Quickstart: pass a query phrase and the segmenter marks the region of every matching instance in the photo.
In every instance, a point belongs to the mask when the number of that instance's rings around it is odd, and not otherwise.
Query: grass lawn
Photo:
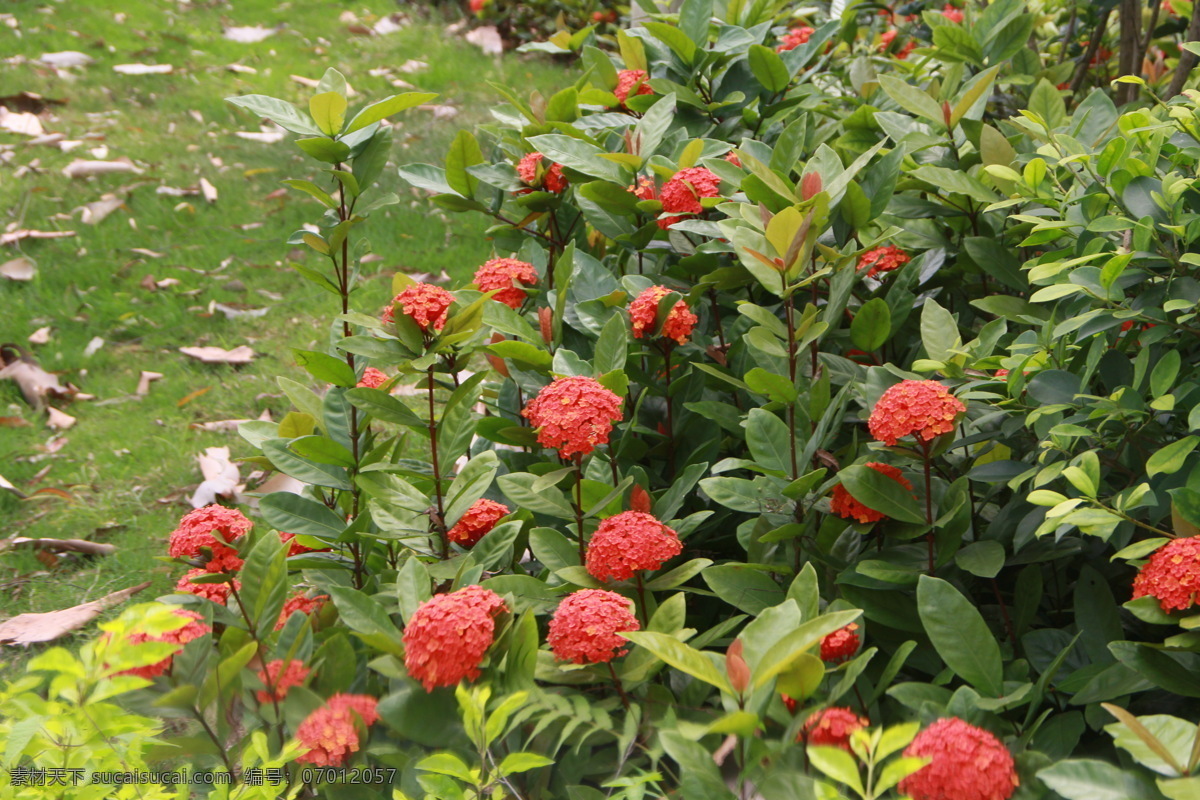
[[[439,160],[457,130],[482,122],[497,99],[485,81],[503,81],[522,93],[555,91],[567,78],[551,63],[513,55],[498,61],[446,31],[443,19],[407,20],[387,35],[355,35],[350,26],[369,27],[399,7],[383,0],[343,4],[250,0],[236,4],[139,0],[99,5],[79,0],[40,3],[20,0],[3,6],[10,19],[0,77],[4,96],[27,90],[62,102],[41,115],[44,129],[82,143],[65,153],[58,145],[28,145],[29,137],[0,130],[0,200],[7,227],[76,233],[71,238],[22,240],[0,248],[0,263],[24,256],[36,263],[37,275],[27,283],[0,278],[0,341],[25,345],[42,365],[96,398],[62,407],[78,422],[60,433],[25,405],[14,382],[0,380],[0,473],[25,494],[53,488],[26,501],[0,490],[0,541],[14,536],[91,539],[116,545],[115,555],[89,560],[61,556],[56,564],[42,563],[27,548],[0,553],[0,617],[67,607],[151,579],[153,584],[137,601],[168,593],[182,569],[156,560],[200,476],[195,457],[207,447],[229,446],[237,458],[250,450],[234,432],[207,432],[192,425],[269,413],[277,420],[290,408],[275,382],[282,375],[309,382],[291,358],[291,347],[321,348],[336,301],[290,271],[286,259],[311,257],[284,244],[289,234],[317,214],[315,202],[294,191],[279,197],[280,179],[315,177],[315,162],[303,163],[291,146],[247,140],[234,132],[258,132],[258,120],[222,100],[234,94],[271,94],[304,105],[312,91],[291,76],[317,79],[330,66],[343,70],[361,103],[401,91],[392,82],[405,80],[457,113],[406,112],[399,120],[393,164]],[[363,267],[367,280],[354,305],[368,313],[386,302],[393,271],[442,273],[460,280],[491,255],[479,222],[443,214],[408,189],[389,167],[384,178],[406,201],[372,217],[368,230],[378,257]],[[248,367],[205,366],[177,352],[184,345],[245,345],[260,354]],[[77,159],[130,159],[139,172],[70,179],[62,169]],[[94,60],[89,65],[58,70],[37,62],[43,53],[78,50]],[[113,194],[123,204],[96,225],[83,221],[83,208]],[[278,28],[259,43],[233,42],[222,34],[228,26]],[[170,64],[170,74],[121,74],[112,67],[125,64]],[[169,190],[196,188],[203,177],[217,190],[216,202]],[[163,374],[143,398],[133,393],[143,370]],[[22,649],[0,647],[0,672],[24,659]],[[33,346],[27,338],[43,326],[51,329],[48,343]],[[229,317],[213,303],[266,314]]]

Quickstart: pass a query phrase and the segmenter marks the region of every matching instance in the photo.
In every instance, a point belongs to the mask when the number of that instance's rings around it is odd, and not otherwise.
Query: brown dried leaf
[[[202,195],[206,202],[212,204],[216,202],[218,198],[218,193],[216,188],[206,178],[200,178],[199,185]]]
[[[32,260],[25,257],[10,260],[0,265],[0,276],[15,281],[30,281],[36,275],[37,270]]]
[[[34,137],[42,136],[45,132],[37,115],[29,112],[12,112],[0,105],[0,129],[22,135]]]
[[[48,325],[40,328],[30,335],[27,340],[30,344],[39,345],[47,344],[50,340],[50,335],[51,329]]]
[[[127,157],[113,161],[107,161],[76,159],[63,169],[61,173],[70,178],[80,178],[106,174],[123,173],[141,174],[142,170],[136,167]]]
[[[6,364],[0,371],[0,379],[10,379],[16,382],[26,402],[34,408],[41,408],[44,404],[46,395],[67,396],[71,393],[68,388],[61,385],[56,376],[42,369],[32,358],[15,356],[16,349],[7,347],[4,351]]]
[[[89,623],[106,609],[124,602],[135,594],[149,587],[152,583],[148,581],[137,586],[111,593],[97,600],[60,610],[50,612],[21,614],[0,624],[0,643],[25,645],[55,640]]]
[[[13,547],[27,545],[34,549],[45,550],[52,552],[78,552],[93,555],[109,555],[117,551],[115,545],[88,541],[79,539],[63,539],[15,537],[8,542],[6,546]],[[0,541],[0,550],[5,549],[5,543]]]
[[[42,231],[26,229],[20,229],[0,234],[0,246],[10,244],[28,238],[45,239],[71,237],[76,235],[74,231]]]
[[[138,396],[144,396],[148,395],[150,388],[150,383],[161,379],[164,374],[148,371],[142,371],[139,378],[139,382],[135,392]]]
[[[124,206],[124,198],[111,193],[106,193],[98,200],[87,204],[75,210],[81,210],[81,222],[85,224],[96,225],[116,210]]]
[[[179,348],[180,353],[209,364],[225,364],[242,365],[250,363],[256,355],[249,346],[243,345],[230,350],[212,346]]]
[[[53,407],[48,407],[48,425],[56,430],[67,430],[76,424],[77,419]]]

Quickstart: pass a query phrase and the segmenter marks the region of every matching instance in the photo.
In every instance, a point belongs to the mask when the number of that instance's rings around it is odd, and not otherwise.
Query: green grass
[[[290,78],[293,73],[315,79],[330,65],[342,70],[358,93],[354,105],[395,93],[390,81],[400,78],[460,109],[453,119],[438,120],[422,109],[403,114],[392,163],[438,162],[457,130],[482,122],[497,99],[485,81],[504,81],[520,92],[552,92],[567,79],[551,64],[510,55],[500,62],[445,31],[443,20],[413,21],[397,33],[369,38],[351,35],[337,16],[347,9],[368,23],[398,7],[380,0],[345,5],[313,2],[216,4],[134,0],[104,8],[79,0],[52,4],[19,1],[4,7],[19,20],[22,37],[6,36],[6,55],[36,60],[43,52],[78,49],[96,61],[63,77],[35,63],[0,65],[4,94],[25,90],[68,101],[45,115],[44,126],[71,139],[100,136],[71,151],[25,145],[23,137],[0,131],[0,144],[16,144],[0,181],[0,203],[7,221],[38,230],[75,230],[75,238],[23,241],[0,250],[0,263],[23,254],[36,262],[39,274],[28,284],[0,280],[0,341],[21,343],[42,325],[53,328],[50,343],[32,348],[41,364],[97,398],[63,407],[78,420],[56,452],[43,418],[24,405],[14,383],[0,380],[0,416],[24,418],[27,427],[0,427],[0,472],[25,492],[62,488],[73,500],[47,492],[24,502],[0,490],[1,537],[89,538],[116,544],[116,554],[89,561],[66,558],[50,569],[25,550],[0,553],[0,617],[67,607],[146,580],[154,583],[138,600],[167,593],[182,569],[157,561],[199,475],[194,458],[207,447],[228,445],[237,457],[250,451],[236,434],[200,432],[191,423],[287,413],[288,405],[276,385],[278,375],[309,382],[290,357],[291,347],[322,347],[336,299],[296,276],[286,259],[311,257],[284,244],[288,235],[319,212],[306,196],[269,197],[286,177],[313,178],[317,168],[286,143],[264,144],[237,138],[233,131],[258,131],[258,120],[222,100],[233,94],[270,94],[304,105],[311,91]],[[363,289],[354,298],[355,309],[371,313],[387,300],[393,271],[449,273],[460,281],[491,254],[479,221],[440,213],[387,169],[380,181],[405,201],[373,217],[366,230],[381,260],[366,265]],[[69,180],[61,169],[96,145],[108,148],[107,159],[128,157],[145,172]],[[179,346],[250,344],[260,356],[248,367],[206,366],[185,358]],[[109,192],[123,193],[126,205],[95,226],[82,224],[75,209]],[[262,42],[247,45],[223,39],[222,25],[286,26]],[[193,187],[202,176],[218,188],[218,202],[156,194],[158,186]],[[207,312],[211,301],[270,308],[264,317],[232,319]],[[111,71],[114,63],[172,63],[171,75],[124,76]],[[142,369],[164,373],[145,399],[132,396]],[[178,279],[179,285],[152,293],[141,285],[145,277]],[[410,59],[427,62],[429,68],[409,75],[394,69]],[[20,650],[0,648],[0,668],[22,658]],[[94,336],[106,341],[91,357],[83,352]],[[257,75],[230,72],[231,62],[255,68]],[[161,259],[134,253],[134,247],[162,253]],[[17,179],[22,164],[37,168]],[[388,66],[392,75],[369,74]]]

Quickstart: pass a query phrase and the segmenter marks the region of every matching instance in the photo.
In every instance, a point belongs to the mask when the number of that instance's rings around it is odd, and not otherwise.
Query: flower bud
[[[553,344],[553,311],[548,307],[539,308],[538,314],[540,331],[543,341],[548,345]]]
[[[638,484],[635,483],[631,491],[630,502],[630,510],[646,513],[651,513],[652,504],[650,494]]]
[[[815,172],[804,174],[801,183],[801,194],[802,200],[806,201],[811,199],[822,191],[823,186],[821,176]]]
[[[732,687],[736,693],[742,695],[750,685],[751,671],[742,655],[743,645],[740,639],[736,639],[730,644],[726,654],[726,670]]]
[[[953,128],[952,119],[952,112],[951,107],[948,101],[943,101],[942,108],[943,118],[946,126],[949,130]]]
[[[510,374],[506,364],[501,357],[491,354],[487,354],[486,357],[492,368],[503,377],[508,378]],[[506,340],[502,334],[496,333],[492,336],[490,344],[494,344]]]

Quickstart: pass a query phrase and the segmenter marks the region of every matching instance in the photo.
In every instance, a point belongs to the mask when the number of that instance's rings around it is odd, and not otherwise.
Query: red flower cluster
[[[869,418],[868,425],[871,434],[878,440],[893,447],[901,437],[912,435],[919,440],[930,441],[938,435],[953,431],[957,417],[966,410],[965,405],[951,394],[945,387],[935,381],[904,380],[886,390],[874,407]]]
[[[964,20],[964,14],[962,10],[956,7],[952,3],[947,3],[940,13],[948,20],[953,23],[962,23]]]
[[[1149,595],[1157,599],[1163,612],[1188,609],[1196,603],[1196,596],[1200,589],[1200,537],[1186,537],[1172,540],[1155,551],[1141,568],[1133,583],[1133,599]]]
[[[526,297],[526,292],[515,284],[520,283],[528,285],[535,284],[539,278],[532,264],[511,258],[496,258],[486,262],[475,272],[474,281],[480,290],[484,292],[499,290],[492,298],[507,305],[515,310],[520,308]]]
[[[487,650],[493,642],[495,616],[507,609],[503,601],[496,593],[473,584],[451,593],[434,596],[419,607],[408,622],[403,635],[405,647],[405,664],[411,676],[420,681],[428,693],[438,686],[452,686],[464,679],[473,680],[480,675],[479,666]]]
[[[627,652],[624,647],[628,642],[617,633],[638,631],[640,626],[634,614],[632,601],[614,592],[595,589],[585,589],[570,594],[561,602],[549,624],[547,640],[556,658],[561,661],[570,661],[577,664],[590,664],[605,663]]]
[[[719,187],[720,179],[713,173],[704,167],[694,167],[678,171],[663,187],[659,196],[665,213],[695,215],[704,211],[699,199],[719,196]],[[677,216],[660,218],[657,222],[658,226],[665,231],[682,218]]]
[[[469,7],[471,12],[478,15],[483,9],[487,2],[487,0],[469,0]]]
[[[841,663],[853,657],[857,652],[861,642],[857,633],[858,625],[853,623],[825,636],[822,640],[820,647],[820,657],[823,661],[831,663]]]
[[[476,501],[447,533],[447,539],[466,548],[472,547],[489,532],[494,528],[498,520],[512,512],[508,507],[500,503],[484,498]]]
[[[363,375],[355,386],[358,388],[379,388],[389,380],[388,376],[383,372],[373,367],[367,367],[364,371]]]
[[[782,42],[777,48],[777,52],[789,51],[794,49],[799,46],[808,42],[815,29],[805,26],[791,29],[783,38]]]
[[[603,23],[605,22],[613,24],[617,23],[619,20],[619,16],[616,10],[611,9],[606,12],[593,12],[592,17],[593,22],[598,23]]]
[[[538,152],[533,152],[522,157],[516,168],[518,175],[524,184],[533,188],[542,188],[549,192],[560,193],[564,191],[568,183],[562,172],[562,164],[554,163],[539,176],[544,156]]]
[[[850,751],[849,743],[850,735],[855,731],[869,726],[869,719],[860,717],[847,707],[830,707],[813,713],[806,720],[797,736],[797,741],[814,746],[830,746]]]
[[[170,535],[168,553],[170,557],[195,558],[201,556],[201,548],[206,547],[211,549],[213,556],[206,566],[208,572],[232,572],[240,569],[243,563],[235,550],[226,545],[250,531],[252,523],[237,510],[214,504],[187,513],[180,520],[176,528]]]
[[[177,644],[181,647],[187,643],[211,632],[211,626],[199,621],[203,619],[202,615],[192,611],[176,608],[172,613],[189,620],[185,625],[172,631],[154,635],[139,633],[130,634],[128,642],[134,645],[146,642],[167,642]],[[173,655],[152,664],[123,671],[121,675],[134,675],[150,680],[164,673],[172,665]]]
[[[277,631],[282,629],[291,615],[298,612],[308,615],[318,612],[329,599],[329,595],[321,595],[311,598],[307,597],[302,593],[298,593],[285,600],[275,627]]]
[[[385,324],[394,323],[394,307],[399,305],[404,314],[414,320],[420,329],[427,332],[431,327],[435,330],[440,330],[446,323],[448,310],[454,300],[453,294],[443,288],[423,283],[415,283],[408,286],[393,298],[392,302],[384,309],[382,319]]]
[[[296,729],[296,738],[301,745],[310,748],[308,752],[296,759],[297,763],[307,763],[319,766],[340,766],[345,764],[351,753],[360,749],[360,742],[355,723],[356,716],[366,726],[372,726],[379,718],[376,700],[370,696],[342,694],[338,693],[331,697],[325,706],[311,713]]]
[[[537,429],[538,441],[544,447],[558,447],[561,457],[568,458],[574,454],[587,455],[599,444],[606,444],[614,423],[622,418],[621,409],[622,400],[595,380],[580,375],[557,379],[542,389],[521,413]]]
[[[628,580],[641,570],[657,570],[665,561],[681,553],[682,546],[675,531],[648,513],[637,511],[626,511],[603,520],[589,541],[586,554],[586,567],[589,574],[601,581]]]
[[[881,272],[893,271],[911,261],[911,257],[898,247],[888,245],[867,252],[860,258],[857,269],[861,270],[869,267],[866,277],[873,278]]]
[[[230,583],[193,583],[192,579],[197,577],[215,574],[205,569],[191,569],[177,583],[175,587],[176,591],[194,595],[222,605],[226,603],[230,593]],[[232,583],[234,590],[240,590],[241,582],[234,577]]]
[[[265,669],[258,671],[258,677],[268,689],[255,692],[258,702],[262,704],[284,700],[290,688],[302,685],[307,678],[311,671],[299,661],[291,660],[286,663],[282,660],[273,660],[265,665]]]
[[[834,486],[831,501],[831,511],[841,517],[847,519],[854,519],[862,523],[876,522],[888,518],[884,514],[868,507],[857,501],[841,483]],[[866,466],[894,480],[902,485],[909,491],[913,488],[910,482],[904,478],[899,468],[887,464],[876,462],[867,462]]]
[[[654,181],[650,178],[641,175],[638,179],[636,186],[629,187],[628,191],[632,192],[640,200],[653,200],[657,198],[657,190]]]
[[[892,29],[881,34],[881,43],[879,47],[879,52],[883,53],[888,51],[889,48],[898,34],[898,30]],[[907,42],[894,54],[897,59],[906,60],[909,54],[916,46],[916,42],[911,40]]]
[[[613,93],[622,108],[627,107],[626,102],[631,93],[635,95],[649,95],[655,93],[648,83],[649,76],[645,70],[621,70],[617,76],[617,83]]]
[[[652,332],[656,325],[659,301],[672,291],[666,287],[657,285],[648,288],[642,292],[631,303],[629,307],[633,337],[640,340],[646,332]],[[663,337],[675,340],[680,345],[686,344],[689,339],[698,318],[689,308],[685,301],[679,300],[671,309],[661,331]]]
[[[919,733],[904,752],[904,757],[924,757],[932,759],[930,763],[900,782],[898,791],[916,800],[1007,800],[1019,784],[1013,758],[1007,748],[991,733],[955,717],[940,719]]]
[[[328,552],[331,548],[311,548],[301,544],[295,540],[297,534],[291,533],[279,532],[280,541],[286,544],[290,543],[287,555],[293,556],[311,552]]]

